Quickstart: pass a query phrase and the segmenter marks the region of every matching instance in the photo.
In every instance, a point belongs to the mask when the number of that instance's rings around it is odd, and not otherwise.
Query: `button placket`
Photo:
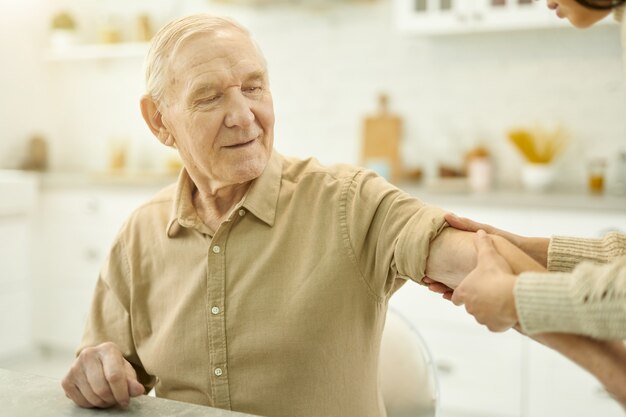
[[[209,308],[207,312],[209,347],[209,353],[211,385],[215,406],[219,408],[230,408],[229,380],[227,370],[228,365],[227,358],[227,349],[225,325],[225,317],[223,307],[225,303],[226,261],[226,243],[232,226],[231,222],[226,221],[220,225],[209,245],[207,253],[208,266],[207,289],[206,300]]]

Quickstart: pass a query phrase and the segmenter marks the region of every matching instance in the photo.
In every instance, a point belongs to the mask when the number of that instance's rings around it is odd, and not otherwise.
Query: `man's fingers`
[[[452,292],[452,289],[445,285],[438,282],[432,282],[434,283],[428,285],[429,290],[436,293],[443,294],[447,293],[448,292]]]
[[[110,349],[103,352],[101,357],[104,376],[114,401],[123,407],[127,407],[130,399],[129,392],[129,388],[127,382],[127,376],[126,361],[117,350]]]
[[[85,408],[106,408],[118,404],[124,407],[129,404],[131,395],[138,395],[145,390],[136,380],[136,374],[133,368],[123,357],[122,353],[116,345],[110,342],[106,342],[94,347],[85,348],[77,357],[72,367],[62,382],[66,395],[79,406]]]
[[[90,407],[104,408],[109,405],[104,399],[94,392],[86,375],[83,375],[83,377],[78,379],[76,385],[80,392],[80,393],[90,405]]]
[[[61,384],[67,397],[69,398],[82,408],[93,408],[94,406],[88,401],[84,397],[75,383],[75,374],[72,369],[63,379]]]
[[[85,398],[81,393],[77,386],[72,383],[67,384],[64,382],[63,386],[67,397],[73,401],[79,406],[83,408],[94,408],[94,406],[88,401]]]
[[[124,364],[126,376],[126,382],[129,395],[133,397],[144,394],[145,390],[142,384],[140,384],[137,380],[136,372],[132,366],[128,361],[124,360]]]
[[[98,407],[106,407],[115,404],[115,399],[105,375],[102,362],[98,360],[90,363],[84,367],[84,372],[87,382],[79,385],[81,392],[88,401]]]
[[[426,286],[430,289],[429,290],[437,293],[444,294],[447,292],[451,292],[454,290],[453,289],[444,284],[426,276],[422,279],[422,283],[427,285]]]
[[[136,380],[134,379],[127,379],[127,381],[129,389],[130,396],[133,397],[139,396],[144,394],[145,393],[145,389],[143,385]]]

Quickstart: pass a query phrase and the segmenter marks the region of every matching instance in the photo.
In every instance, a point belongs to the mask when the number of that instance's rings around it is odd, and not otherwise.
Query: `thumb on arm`
[[[485,262],[489,263],[490,257],[498,254],[491,238],[483,229],[478,229],[474,237],[473,242],[476,249],[476,266],[461,282],[451,295],[451,301],[458,306],[465,304],[466,292],[466,288],[468,284],[468,280],[472,280],[482,275],[482,268],[486,267]],[[489,260],[484,258],[489,257]]]
[[[477,251],[478,262],[483,255],[491,255],[495,252],[497,252],[494,245],[493,241],[489,235],[483,230],[479,229],[476,233],[474,240],[474,244]]]

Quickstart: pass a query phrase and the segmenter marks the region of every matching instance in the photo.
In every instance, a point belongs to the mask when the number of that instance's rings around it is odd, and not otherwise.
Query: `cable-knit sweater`
[[[601,339],[626,339],[626,234],[611,233],[603,239],[588,239],[557,237],[551,239],[548,252],[548,273],[524,273],[519,276],[515,288],[515,301],[520,324],[523,330],[529,334],[548,332],[566,332],[586,335]],[[614,11],[613,16],[621,25],[621,40],[624,51],[624,66],[626,70],[626,6],[621,6]]]
[[[602,339],[626,339],[626,235],[611,232],[603,239],[592,239],[552,237],[548,252],[548,273],[524,273],[519,276],[515,288],[515,300],[520,324],[525,333],[563,332],[580,334]]]

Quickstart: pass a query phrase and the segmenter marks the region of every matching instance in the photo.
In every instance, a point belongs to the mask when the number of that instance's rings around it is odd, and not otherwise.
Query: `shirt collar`
[[[263,172],[252,184],[245,197],[242,205],[258,218],[270,226],[274,225],[275,218],[282,177],[282,172],[283,160],[282,156],[273,150],[267,165]]]
[[[263,172],[251,185],[241,205],[261,220],[270,226],[274,224],[282,174],[282,157],[274,149]],[[181,227],[190,228],[195,228],[202,232],[208,232],[207,228],[198,216],[193,203],[193,192],[197,188],[184,167],[179,174],[174,198],[166,231],[167,236],[172,238],[179,232]]]
[[[196,187],[185,168],[183,168],[180,173],[177,181],[177,185],[175,190],[175,194],[166,231],[168,237],[173,237],[179,232],[181,227],[190,228],[196,228],[202,231],[206,227],[199,218],[193,204],[193,193]]]

